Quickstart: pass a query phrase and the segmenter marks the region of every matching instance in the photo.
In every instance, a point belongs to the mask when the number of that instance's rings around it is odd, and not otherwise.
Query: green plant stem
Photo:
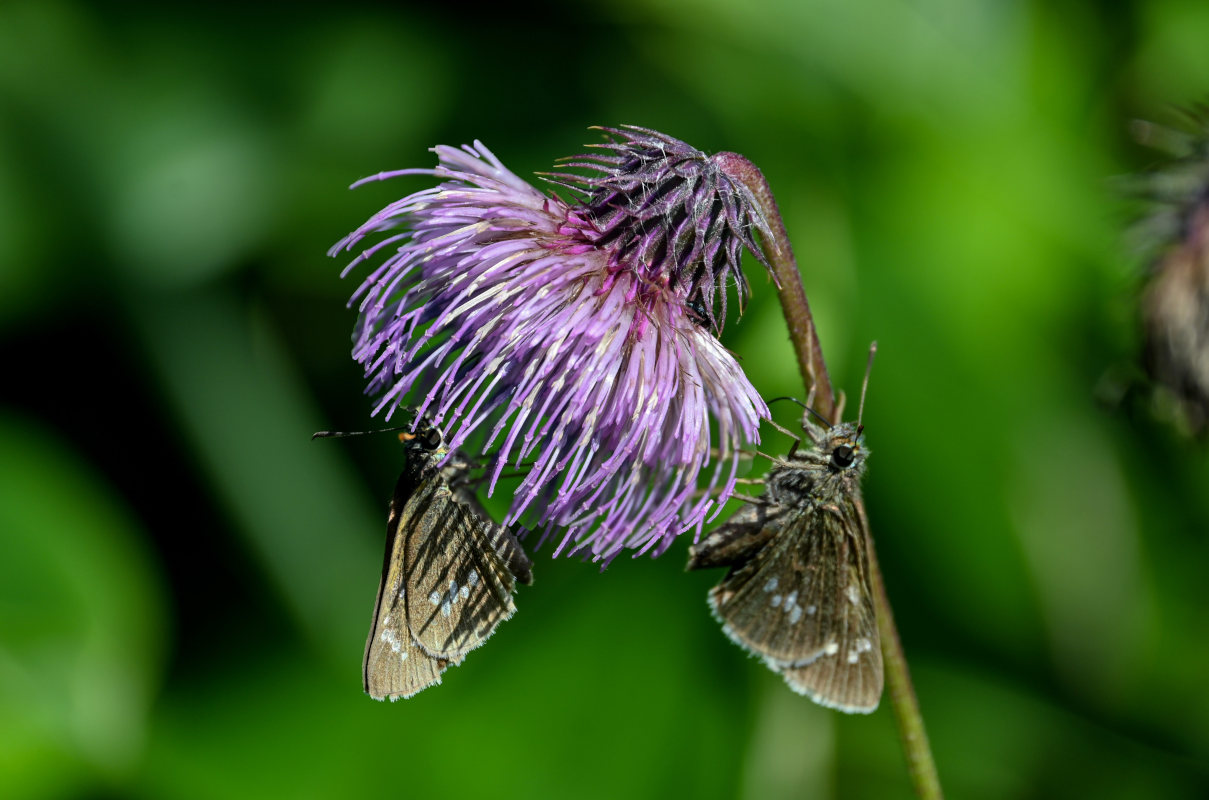
[[[864,524],[871,582],[883,655],[887,685],[910,777],[918,796],[924,800],[940,800],[943,796],[929,742],[883,580],[863,503],[858,505]]]
[[[836,423],[834,394],[799,272],[782,218],[770,188],[761,171],[745,157],[734,153],[721,153],[714,157],[724,172],[745,185],[752,193],[767,223],[762,244],[779,289],[781,303],[804,382],[814,393],[815,410],[823,417]],[[924,800],[939,800],[943,797],[935,765],[877,559],[871,536],[867,532],[866,541],[873,595],[883,655],[886,678],[910,777],[918,796]],[[870,530],[862,502],[858,507],[866,532]]]

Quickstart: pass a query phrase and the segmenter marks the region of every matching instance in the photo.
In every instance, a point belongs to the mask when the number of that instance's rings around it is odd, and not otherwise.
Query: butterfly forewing
[[[762,531],[773,536],[766,547],[754,553],[747,562],[733,570],[710,594],[711,607],[732,640],[760,656],[774,668],[808,661],[816,655],[819,648],[818,628],[820,601],[816,594],[826,585],[827,577],[818,575],[810,560],[791,552],[789,536],[780,535],[786,523],[792,524],[796,515],[791,511],[782,510],[764,518]],[[725,536],[734,532],[737,541],[752,537],[740,527],[714,532]]]
[[[847,610],[839,601],[840,588],[848,582],[839,572],[844,565],[836,560],[840,547],[820,525],[811,530],[812,516],[791,510],[778,515],[770,525],[776,531],[786,530],[743,568],[735,571],[710,592],[711,605],[732,639],[761,656],[774,668],[804,665],[823,655],[839,629],[847,622]]]
[[[516,611],[512,598],[516,580],[531,583],[531,563],[510,531],[492,521],[463,484],[467,466],[456,452],[444,469],[437,466],[445,453],[437,430],[424,421],[416,433],[400,437],[408,444],[408,463],[397,484],[388,521],[388,538],[382,576],[363,665],[364,690],[376,699],[408,697],[441,680],[441,674],[450,664],[457,664]]]
[[[449,662],[433,658],[415,643],[408,624],[406,605],[407,594],[402,553],[405,543],[404,529],[415,522],[415,504],[408,501],[425,494],[424,484],[433,484],[433,479],[421,483],[419,491],[409,495],[410,487],[406,473],[400,478],[388,520],[388,538],[382,576],[363,663],[363,690],[376,699],[410,697],[427,687],[440,682],[440,677]]]
[[[403,614],[399,611],[394,614],[387,614],[373,626],[367,646],[363,672],[363,690],[376,699],[410,697],[427,687],[441,682],[441,674],[448,665],[447,661],[433,658],[423,651],[408,634]]]

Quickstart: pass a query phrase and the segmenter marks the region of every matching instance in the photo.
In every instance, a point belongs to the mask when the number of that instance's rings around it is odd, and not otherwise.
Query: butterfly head
[[[417,422],[415,431],[406,431],[399,434],[399,439],[404,445],[408,452],[416,451],[424,453],[431,453],[444,452],[444,440],[441,431],[426,419],[422,418]]]
[[[827,458],[829,468],[836,474],[848,472],[862,473],[868,452],[864,442],[863,426],[852,423],[843,423],[830,428],[822,438],[820,450]]]
[[[869,452],[864,442],[863,428],[855,423],[842,423],[826,429],[818,427],[807,431],[811,434],[812,446],[775,465],[768,479],[771,493],[777,502],[796,506],[805,500],[814,503],[831,503],[841,496],[859,492],[859,484]]]
[[[423,417],[416,422],[415,431],[405,431],[399,434],[399,440],[403,444],[407,458],[407,472],[411,473],[416,480],[430,474],[447,456],[448,450],[444,437],[440,429]]]

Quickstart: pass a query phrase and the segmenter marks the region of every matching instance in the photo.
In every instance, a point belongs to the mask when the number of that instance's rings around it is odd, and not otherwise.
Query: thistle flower
[[[1154,255],[1142,302],[1146,366],[1152,377],[1175,396],[1183,422],[1195,433],[1203,433],[1209,423],[1209,107],[1188,112],[1189,130],[1182,132],[1140,122],[1134,128],[1140,139],[1164,146],[1178,156],[1143,179],[1143,190],[1151,205],[1135,231]]]
[[[740,207],[750,208],[747,198],[716,179],[712,202],[697,188],[692,209],[723,208],[726,224],[716,224],[717,214],[687,217],[707,224],[704,234],[689,224],[665,228],[669,207],[658,213],[644,207],[624,235],[625,222],[597,223],[607,207],[549,197],[512,173],[477,140],[472,147],[437,147],[438,167],[382,173],[355,184],[407,175],[430,175],[444,181],[389,205],[334,247],[331,254],[358,248],[369,234],[384,234],[355,257],[344,272],[384,255],[352,297],[359,310],[352,355],[365,367],[369,393],[379,397],[374,413],[390,413],[406,399],[447,431],[453,452],[477,429],[486,431],[483,453],[498,447],[487,466],[490,494],[505,464],[534,460],[514,496],[505,523],[526,519],[563,532],[556,553],[581,552],[607,563],[625,547],[658,554],[682,531],[697,528],[733,489],[740,446],[758,442],[758,419],[768,417],[767,408],[736,362],[701,322],[719,319],[700,292],[707,287],[724,295],[725,276],[737,274],[737,238],[751,246]],[[680,148],[666,169],[673,185],[696,168]],[[677,232],[663,246],[642,246],[651,226]],[[661,197],[656,165],[646,160],[642,181]],[[610,174],[614,181],[625,180],[620,162]]]

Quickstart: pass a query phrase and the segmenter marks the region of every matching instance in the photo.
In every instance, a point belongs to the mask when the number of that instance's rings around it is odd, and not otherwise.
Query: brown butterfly
[[[376,699],[409,697],[440,681],[447,666],[460,664],[468,652],[482,644],[516,609],[512,598],[516,582],[532,584],[531,563],[511,531],[492,521],[477,500],[466,479],[471,466],[458,451],[442,466],[448,452],[440,429],[421,418],[414,433],[399,434],[406,451],[406,464],[394,490],[387,526],[387,540],[381,580],[363,662],[363,690]]]
[[[870,713],[878,706],[883,686],[883,663],[872,597],[867,546],[867,524],[859,488],[868,453],[859,421],[821,427],[807,418],[802,422],[811,447],[776,461],[766,480],[767,492],[761,500],[746,506],[690,550],[689,570],[729,566],[729,573],[709,592],[709,604],[727,636],[779,673],[793,690],[825,706],[851,713]]]

